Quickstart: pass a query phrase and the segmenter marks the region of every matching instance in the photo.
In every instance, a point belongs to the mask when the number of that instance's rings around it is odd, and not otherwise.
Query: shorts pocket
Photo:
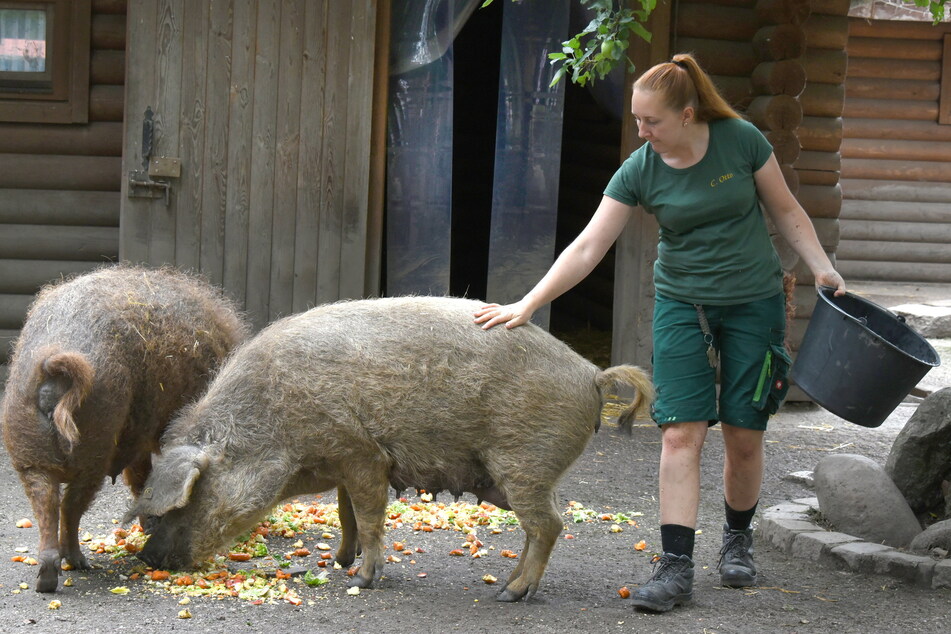
[[[777,344],[771,344],[766,353],[753,397],[753,405],[756,410],[765,412],[770,415],[774,414],[779,408],[785,398],[789,388],[788,374],[791,363],[791,359],[784,346]]]

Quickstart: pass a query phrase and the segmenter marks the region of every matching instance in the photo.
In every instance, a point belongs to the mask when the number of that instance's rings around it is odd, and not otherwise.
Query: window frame
[[[0,72],[0,122],[88,123],[91,14],[91,0],[0,0],[0,9],[45,9],[47,14],[47,70],[43,73],[45,77],[34,80],[24,79],[25,73],[13,72]],[[38,87],[45,82],[45,90]]]

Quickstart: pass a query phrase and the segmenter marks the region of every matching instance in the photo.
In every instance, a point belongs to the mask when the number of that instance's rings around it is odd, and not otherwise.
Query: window
[[[88,121],[90,0],[0,0],[0,121],[67,123]]]

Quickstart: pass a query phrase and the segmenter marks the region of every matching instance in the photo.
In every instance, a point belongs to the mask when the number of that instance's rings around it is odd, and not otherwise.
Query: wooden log
[[[92,14],[120,14],[124,15],[126,12],[128,0],[93,0],[92,5]]]
[[[938,62],[942,61],[943,43],[939,40],[902,39],[874,37],[849,37],[848,44],[850,59],[873,58],[876,62],[883,59],[892,60],[913,60]]]
[[[951,145],[946,142],[935,141],[894,140],[868,139],[843,139],[840,151],[843,158],[877,158],[899,160],[914,160],[951,161]]]
[[[102,263],[117,259],[119,246],[119,231],[117,227],[101,227],[34,225],[0,225],[0,253],[9,258],[52,260],[58,259],[71,260],[83,260]]]
[[[119,191],[121,182],[121,159],[117,157],[13,154],[0,154],[0,188],[23,189],[59,189],[74,190]]]
[[[842,16],[847,16],[849,12],[851,4],[851,0],[811,0],[810,4],[811,10],[810,17],[817,15]]]
[[[848,179],[843,181],[843,188],[849,199],[857,200],[876,201],[925,202],[944,203],[951,203],[951,182],[920,182],[912,183],[901,180],[874,180]]]
[[[843,120],[843,138],[896,139],[916,140],[951,141],[951,126],[936,125],[934,121],[914,120],[890,120],[886,119],[850,117]]]
[[[939,112],[938,102],[930,102],[911,100],[885,99],[854,99],[850,98],[846,100],[843,113],[846,119],[856,118],[854,119],[872,118],[882,120],[907,120],[936,122]]]
[[[843,187],[843,200],[840,218],[849,220],[864,221],[905,221],[923,223],[933,222],[942,223],[951,223],[951,206],[947,202],[931,202],[880,200],[864,200],[851,198],[851,193],[847,187]]]
[[[773,151],[776,156],[778,162],[782,165],[791,165],[795,163],[801,153],[801,148],[798,136],[795,131],[778,130],[766,132],[766,137],[773,147]]]
[[[764,24],[802,24],[810,14],[810,0],[758,0],[755,6],[756,17]]]
[[[847,67],[849,66],[849,59],[844,50],[815,49],[807,49],[803,56],[802,61],[809,83],[840,84],[845,81]]]
[[[845,100],[845,87],[841,84],[831,84],[809,83],[798,97],[802,106],[804,116],[837,118],[843,115]]]
[[[91,271],[104,264],[103,262],[67,260],[52,260],[0,259],[0,288],[9,293],[33,295],[44,285],[52,281],[70,277]]]
[[[126,39],[126,16],[122,14],[94,14],[91,23],[91,45],[93,49],[124,50]]]
[[[796,167],[796,171],[799,176],[800,185],[808,185],[835,186],[840,181],[840,173],[837,171],[824,171],[803,169]]]
[[[951,234],[951,223],[920,223],[900,221],[868,221],[845,223],[841,238],[851,240],[890,241],[928,243],[945,243],[947,252],[951,253]]]
[[[927,161],[900,161],[873,159],[861,159],[854,158],[843,161],[842,172],[842,178],[890,180],[951,182],[951,163],[935,163]]]
[[[714,37],[718,39],[734,41],[750,41],[757,29],[754,18],[754,12],[749,8],[739,7],[720,6],[709,3],[688,2],[678,5],[678,18],[676,27],[678,36],[707,38]]]
[[[837,173],[841,170],[841,158],[838,152],[834,151],[827,152],[815,151],[810,150],[801,152],[799,157],[794,166],[798,169],[804,170]]]
[[[941,62],[929,61],[859,58],[851,57],[848,63],[848,71],[849,77],[884,78],[929,81],[937,82],[941,80]],[[812,75],[809,76],[812,81]]]
[[[764,62],[757,65],[754,70],[751,77],[752,87],[756,92],[767,95],[787,95],[793,97],[800,95],[806,85],[806,79],[805,70],[797,60],[782,60],[774,62]]]
[[[712,75],[711,79],[724,99],[737,110],[744,111],[754,97],[754,93],[749,77],[737,77],[718,75]]]
[[[123,117],[124,95],[124,86],[118,85],[94,85],[90,87],[89,100],[89,121],[122,121]]]
[[[754,54],[759,61],[774,61],[800,58],[806,50],[806,36],[804,30],[799,26],[788,24],[761,27],[755,34],[752,41]]]
[[[839,185],[833,187],[806,185],[801,184],[796,198],[811,218],[837,218],[841,209],[842,197],[842,191]]]
[[[850,22],[850,38],[867,37],[901,39],[942,40],[945,32],[942,28],[935,28],[930,22],[892,21],[876,20],[872,21],[854,18]]]
[[[842,134],[843,118],[814,117],[804,117],[797,131],[802,149],[808,151],[837,152],[842,142]]]
[[[119,226],[120,192],[19,189],[0,189],[0,224],[47,224],[101,226]]]
[[[951,264],[951,243],[926,243],[902,241],[866,240],[858,240],[849,238],[841,241],[836,251],[840,261],[845,260],[907,262],[934,263]]]
[[[845,260],[836,268],[846,279],[860,279],[874,281],[917,282],[938,283],[942,284],[951,283],[951,267],[943,263],[895,262],[853,261]]]
[[[693,52],[701,65],[708,74],[715,75],[749,77],[757,62],[754,57],[752,48],[748,42],[736,42],[703,38],[678,37],[678,50]]]
[[[4,293],[0,295],[0,329],[17,329],[21,328],[24,321],[27,310],[34,297],[32,294],[12,294]]]
[[[787,95],[770,95],[755,97],[752,101],[747,111],[751,121],[762,130],[781,130],[788,131],[795,130],[802,121],[802,106],[795,98]]]
[[[90,80],[91,84],[102,84],[119,85],[124,84],[125,68],[125,52],[114,50],[91,50],[90,69]]]
[[[937,101],[940,95],[940,83],[933,81],[899,79],[891,78],[866,78],[849,76],[845,84],[845,94],[849,98],[897,99],[912,100]]]
[[[119,157],[122,151],[122,124],[113,122],[96,122],[86,125],[67,126],[59,125],[0,123],[0,153],[112,156]]]
[[[813,12],[802,26],[806,37],[806,45],[810,48],[844,50],[848,44],[851,52],[851,43],[849,39],[849,21],[847,15],[825,15],[816,13],[813,6]]]

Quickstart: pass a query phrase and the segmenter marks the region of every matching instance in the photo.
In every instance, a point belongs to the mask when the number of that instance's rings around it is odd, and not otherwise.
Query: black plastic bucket
[[[834,289],[823,288],[819,292],[817,302],[791,371],[791,378],[804,392],[825,409],[850,422],[867,427],[878,427],[929,371],[940,364],[940,358],[932,346],[899,317],[874,303],[849,293],[840,297],[834,297]]]

